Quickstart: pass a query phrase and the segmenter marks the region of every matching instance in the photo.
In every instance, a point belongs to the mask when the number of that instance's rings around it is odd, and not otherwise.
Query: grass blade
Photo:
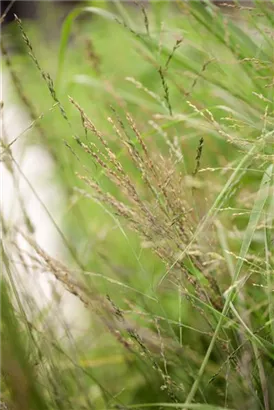
[[[271,181],[271,177],[273,169],[273,165],[270,165],[264,174],[261,183],[250,217],[249,222],[244,237],[240,252],[240,257],[237,262],[234,275],[232,282],[232,287],[226,298],[226,301],[222,313],[225,316],[230,308],[230,304],[236,296],[236,291],[234,287],[235,282],[238,280],[244,261],[252,240],[255,230],[260,218],[269,194],[269,189]],[[199,386],[207,364],[216,341],[216,339],[223,323],[223,316],[221,316],[217,325],[206,354],[195,381],[190,391],[186,401],[187,404],[192,402]]]
[[[62,26],[62,29],[59,49],[58,60],[58,66],[55,85],[57,92],[59,91],[61,79],[62,77],[64,64],[65,60],[65,56],[70,35],[74,21],[82,14],[89,13],[97,15],[102,17],[106,19],[114,21],[117,17],[113,14],[101,8],[95,7],[80,7],[75,9],[71,12],[69,14],[66,18]]]

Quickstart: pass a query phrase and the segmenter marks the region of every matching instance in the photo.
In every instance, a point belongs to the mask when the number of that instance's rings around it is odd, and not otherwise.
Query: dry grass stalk
[[[102,202],[109,206],[120,216],[128,221],[130,227],[136,232],[140,233],[151,245],[154,251],[163,261],[168,266],[172,266],[178,254],[190,240],[193,230],[193,221],[190,214],[186,211],[188,203],[185,199],[187,192],[183,185],[182,178],[176,169],[176,163],[164,158],[159,152],[157,157],[162,159],[156,165],[143,138],[130,114],[126,113],[128,123],[135,136],[140,149],[132,140],[126,126],[118,114],[113,110],[119,124],[119,129],[110,116],[108,119],[119,139],[126,148],[130,158],[140,173],[152,197],[146,201],[141,198],[131,180],[124,170],[123,166],[111,149],[102,133],[98,130],[79,105],[71,97],[70,100],[79,111],[85,128],[92,131],[104,148],[104,152],[93,143],[85,144],[78,139],[78,143],[102,168],[107,176],[123,194],[126,201],[132,205],[127,205],[101,189],[98,184],[87,177],[78,175],[78,177],[91,187],[95,192],[94,199]],[[212,303],[217,309],[221,309],[222,303],[220,297],[220,292],[215,279],[205,268],[204,260],[201,254],[197,255],[190,252],[187,259],[204,277],[207,282],[206,288],[200,284],[193,271],[185,265],[185,261],[178,261],[174,268],[183,274],[187,283],[192,286],[199,297],[206,302]],[[199,148],[197,165],[200,159],[201,148]]]

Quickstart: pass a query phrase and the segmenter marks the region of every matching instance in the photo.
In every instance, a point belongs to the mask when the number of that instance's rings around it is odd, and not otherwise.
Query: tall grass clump
[[[9,409],[120,409],[143,408],[270,410],[274,408],[274,305],[273,266],[274,172],[273,37],[273,3],[258,1],[250,5],[234,2],[219,7],[210,2],[156,2],[147,3],[97,2],[72,10],[63,21],[59,42],[48,34],[47,24],[54,26],[54,12],[44,28],[22,21],[16,15],[14,24],[4,29],[1,47],[5,64],[4,71],[10,77],[15,91],[11,97],[29,116],[30,125],[25,132],[9,140],[3,127],[1,159],[14,184],[21,214],[15,219],[2,214],[2,281],[1,285],[2,405]],[[20,142],[22,151],[38,145],[50,156],[54,165],[54,175],[47,184],[55,184],[63,200],[57,212],[63,216],[57,220],[49,204],[43,202],[22,169],[16,150]],[[22,180],[43,207],[62,245],[53,255],[41,245],[20,184]],[[53,287],[49,299],[38,298],[29,283],[37,283],[47,275]],[[68,320],[64,310],[64,297],[80,314]],[[4,125],[6,105],[4,100],[0,110]]]

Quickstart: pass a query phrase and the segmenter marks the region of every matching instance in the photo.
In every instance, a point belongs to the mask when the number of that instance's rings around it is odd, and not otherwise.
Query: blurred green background
[[[58,252],[66,267],[47,256],[31,241],[31,246],[52,274],[88,308],[78,321],[88,323],[85,331],[74,338],[64,323],[57,290],[48,306],[41,308],[31,300],[31,288],[20,292],[20,284],[11,280],[18,268],[13,262],[13,252],[19,255],[25,251],[13,247],[15,226],[4,220],[4,281],[2,286],[3,370],[3,400],[18,409],[70,409],[148,408],[150,403],[157,407],[198,408],[271,409],[273,405],[273,290],[273,83],[273,18],[268,3],[258,1],[255,5],[237,4],[221,8],[209,2],[170,2],[128,3],[99,1],[85,3],[71,9],[44,2],[37,3],[39,20],[14,21],[3,28],[2,45],[4,75],[9,75],[13,84],[9,94],[13,104],[19,105],[29,118],[30,129],[9,146],[3,133],[3,152],[6,166],[13,162],[13,149],[19,141],[26,150],[31,146],[41,146],[51,157],[55,170],[44,179],[56,187],[61,197],[57,235],[63,244]],[[132,182],[144,207],[148,208],[155,218],[153,228],[142,217],[142,207],[125,195],[119,184],[110,178],[107,169],[115,169],[97,132],[102,133],[104,139]],[[109,204],[103,194],[99,197],[78,177],[84,175],[137,214],[137,228]],[[158,173],[151,177],[149,161],[143,160],[144,172],[135,164],[121,136],[145,158],[145,151],[126,113],[131,115]],[[26,235],[36,241],[31,225],[32,215],[27,215],[21,203]],[[92,132],[85,127],[87,116],[99,131]],[[155,192],[150,191],[145,178],[147,172],[153,180]],[[110,165],[102,168],[91,151]],[[161,214],[160,201],[167,202],[167,215]],[[205,354],[214,339],[210,358]],[[177,245],[177,236],[187,238]],[[163,193],[166,185],[170,203]],[[235,305],[225,305],[228,297]],[[80,110],[71,102],[70,97],[80,106]],[[180,254],[185,255],[179,267]]]

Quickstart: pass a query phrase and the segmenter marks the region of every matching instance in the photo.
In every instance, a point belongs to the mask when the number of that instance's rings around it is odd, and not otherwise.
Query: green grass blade
[[[144,408],[151,407],[157,407],[162,408],[160,407],[169,408],[181,409],[206,410],[233,410],[227,408],[206,404],[201,404],[197,403],[193,404],[181,403],[144,403],[146,404],[141,404],[127,405],[127,408],[132,409]]]
[[[73,26],[74,21],[82,14],[89,13],[97,15],[109,20],[114,21],[117,17],[113,14],[101,8],[95,7],[80,7],[75,9],[71,12],[69,14],[62,25],[62,29],[59,49],[58,58],[58,66],[55,84],[56,91],[59,92],[60,84],[63,72],[65,57],[70,34]]]
[[[179,260],[185,256],[192,245],[197,238],[210,222],[216,215],[225,202],[226,197],[232,185],[238,177],[244,167],[247,167],[253,156],[258,150],[258,146],[254,144],[247,153],[241,160],[219,194],[205,217],[198,226],[194,234],[193,235],[192,239],[186,247],[181,253],[180,255],[162,277],[159,283],[159,286]]]
[[[247,253],[249,248],[257,225],[261,217],[262,212],[268,197],[273,165],[270,165],[264,174],[261,183],[250,217],[248,225],[245,233],[238,260],[235,269],[234,276],[232,282],[232,290],[228,293],[222,313],[226,315],[230,307],[230,304],[236,296],[236,292],[234,286],[235,283],[238,279]],[[197,377],[191,389],[187,398],[186,403],[191,403],[198,389],[207,364],[216,341],[216,339],[223,323],[223,317],[220,318],[211,341]]]
[[[7,283],[5,279],[0,282],[1,290],[1,332],[2,352],[1,369],[3,377],[12,396],[17,408],[32,410],[38,409],[45,410],[49,410],[49,405],[48,401],[43,393],[36,375],[35,370],[29,358],[30,353],[27,348],[27,344],[22,334],[22,328],[20,325],[15,313],[16,312],[11,301],[11,297]]]
[[[267,212],[265,216],[264,238],[265,252],[265,259],[267,283],[267,289],[268,305],[270,325],[273,345],[274,343],[274,295],[273,288],[274,290],[273,269],[273,264],[270,259],[271,251],[271,247],[273,247],[273,239],[271,242],[271,227],[273,227],[273,219],[270,223],[267,219],[267,216],[274,216],[274,198],[273,196],[269,202],[267,209]],[[272,175],[272,182],[274,179],[274,175]],[[273,182],[271,186],[274,186]]]

